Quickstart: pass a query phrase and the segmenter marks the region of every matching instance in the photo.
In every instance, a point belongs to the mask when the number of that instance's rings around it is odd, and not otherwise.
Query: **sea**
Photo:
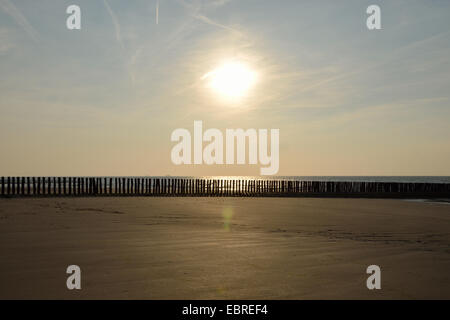
[[[173,176],[168,175],[164,176],[150,176],[150,178],[162,178],[195,179],[230,179],[251,180],[278,180],[301,181],[324,181],[347,182],[387,182],[410,183],[450,183],[450,176]]]

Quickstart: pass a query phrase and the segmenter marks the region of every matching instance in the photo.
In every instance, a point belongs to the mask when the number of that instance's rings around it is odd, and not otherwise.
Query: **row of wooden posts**
[[[213,179],[165,178],[102,177],[0,177],[0,196],[37,196],[41,195],[60,196],[113,195],[178,196],[299,196],[312,194],[339,195],[397,195],[450,196],[450,184],[442,183],[401,183],[379,182],[349,182],[315,181],[269,180]]]

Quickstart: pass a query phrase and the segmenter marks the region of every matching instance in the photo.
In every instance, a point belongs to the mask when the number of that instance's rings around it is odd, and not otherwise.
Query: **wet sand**
[[[183,198],[108,197],[102,198],[64,198],[0,199],[0,298],[117,299],[404,299],[430,298],[450,299],[450,205],[445,203],[432,203],[385,199],[263,198]],[[70,291],[66,288],[66,267],[72,264],[80,265],[82,272],[82,289]],[[373,264],[381,266],[381,290],[367,290],[366,285],[366,267]]]

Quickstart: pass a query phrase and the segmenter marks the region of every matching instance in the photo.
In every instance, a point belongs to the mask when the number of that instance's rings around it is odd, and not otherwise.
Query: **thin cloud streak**
[[[125,48],[122,40],[121,31],[121,27],[116,16],[114,12],[108,3],[107,0],[103,0],[104,4],[111,18],[114,25],[115,30],[115,34],[117,42],[118,42],[122,49],[124,49]]]
[[[156,6],[156,23],[158,26],[159,22],[159,1],[157,1]]]
[[[201,5],[197,5],[195,6],[190,4],[183,0],[180,1],[180,2],[182,6],[183,6],[189,10],[192,11],[191,16],[194,18],[207,24],[227,30],[242,36],[243,34],[242,32],[234,28],[220,23],[215,21],[200,13],[201,9]],[[216,6],[220,6],[228,2],[229,1],[220,1],[216,3],[213,4]],[[213,5],[212,2],[211,5]]]
[[[39,33],[35,30],[22,13],[10,0],[0,0],[0,6],[3,10],[5,12],[12,17],[17,24],[36,42],[39,42],[40,38]]]

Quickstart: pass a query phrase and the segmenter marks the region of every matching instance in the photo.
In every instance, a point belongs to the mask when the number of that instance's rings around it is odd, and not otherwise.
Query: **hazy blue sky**
[[[182,127],[192,130],[193,120],[203,120],[205,128],[280,128],[280,175],[450,175],[450,1],[301,1],[229,0],[193,1],[159,0],[159,24],[155,12],[157,1],[85,0],[60,1],[48,0],[0,0],[0,175],[221,175],[258,174],[260,166],[174,166],[170,160],[170,134],[174,129]],[[201,77],[227,59],[243,61],[259,73],[259,82],[239,104],[231,106],[217,98],[202,82]],[[369,31],[366,27],[366,7],[377,3],[381,8],[382,30]],[[81,6],[81,30],[68,30],[66,9],[71,3]]]

